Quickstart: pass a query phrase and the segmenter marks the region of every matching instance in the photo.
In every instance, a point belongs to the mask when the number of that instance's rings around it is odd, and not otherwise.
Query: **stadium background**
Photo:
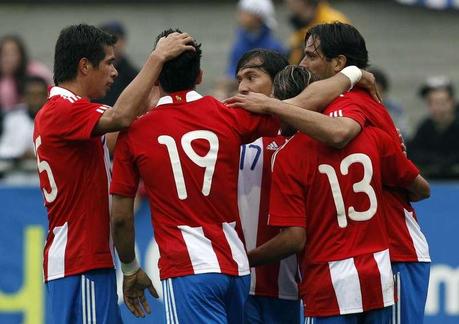
[[[140,66],[152,46],[156,34],[167,27],[178,27],[190,33],[203,43],[203,69],[205,73],[204,83],[198,90],[203,93],[208,92],[225,70],[229,50],[236,26],[235,13],[235,1],[157,1],[153,0],[140,3],[117,1],[98,3],[83,0],[77,4],[64,1],[30,1],[0,2],[0,34],[15,33],[23,37],[32,57],[52,66],[54,44],[61,27],[80,22],[96,24],[115,19],[124,23],[128,30],[128,54],[136,65]],[[392,82],[391,96],[397,99],[405,108],[409,116],[409,125],[411,132],[426,112],[425,107],[417,95],[417,90],[428,75],[446,74],[451,78],[455,86],[459,86],[459,70],[456,65],[459,49],[459,10],[432,10],[417,6],[406,6],[390,0],[344,0],[330,2],[349,17],[367,40],[371,63],[386,70]],[[1,184],[0,192],[0,323],[15,323],[36,324],[47,323],[41,269],[41,257],[43,241],[46,234],[46,217],[39,189],[35,186]],[[459,323],[459,238],[457,234],[459,228],[458,209],[459,184],[453,182],[433,183],[432,199],[417,205],[418,213],[430,244],[433,263],[430,292],[426,312],[426,323]],[[156,254],[149,224],[148,207],[143,204],[137,217],[138,252],[143,264]],[[290,31],[287,21],[287,13],[281,1],[276,4],[278,25],[277,36],[286,42]],[[154,312],[148,322],[161,323],[164,319],[159,302],[154,302]],[[123,315],[127,323],[141,323],[147,321],[135,320],[122,305]],[[423,4],[457,5],[458,1],[418,1]],[[151,260],[146,267],[151,274],[156,273]]]

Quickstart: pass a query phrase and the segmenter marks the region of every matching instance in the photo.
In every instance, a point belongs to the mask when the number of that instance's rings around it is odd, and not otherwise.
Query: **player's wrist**
[[[126,263],[121,262],[121,269],[125,277],[126,276],[130,276],[138,272],[140,268],[140,266],[137,260],[137,258],[134,258],[132,262]]]
[[[155,61],[158,61],[162,63],[166,62],[167,58],[166,59],[166,54],[165,54],[160,51],[156,49],[151,53],[150,57]]]
[[[359,82],[362,77],[363,74],[361,69],[356,66],[348,66],[343,69],[339,72],[341,73],[347,77],[350,80],[351,84],[350,88],[348,89],[350,90]]]

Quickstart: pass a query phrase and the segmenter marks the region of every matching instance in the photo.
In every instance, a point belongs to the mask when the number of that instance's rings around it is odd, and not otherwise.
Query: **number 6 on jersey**
[[[213,175],[218,154],[219,144],[218,138],[216,134],[210,131],[202,130],[196,130],[184,134],[181,139],[181,145],[188,158],[197,165],[205,169],[203,183],[201,192],[204,196],[208,196],[211,188]],[[174,178],[179,199],[183,200],[187,198],[188,196],[179,155],[176,142],[171,136],[166,135],[158,136],[158,143],[165,145],[167,148],[172,168]],[[206,155],[202,156],[198,155],[193,149],[191,145],[192,141],[198,139],[206,140],[209,144],[209,150]]]

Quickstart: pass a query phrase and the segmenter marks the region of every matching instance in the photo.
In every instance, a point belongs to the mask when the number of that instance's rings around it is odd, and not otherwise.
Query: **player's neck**
[[[68,82],[63,82],[58,85],[60,87],[70,91],[71,92],[76,95],[82,97],[87,97],[87,95],[86,91],[78,82],[72,81],[66,81]]]

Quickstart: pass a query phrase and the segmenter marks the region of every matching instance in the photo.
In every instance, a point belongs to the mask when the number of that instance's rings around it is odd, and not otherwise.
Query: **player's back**
[[[263,135],[274,135],[278,128],[278,122],[267,116],[256,116],[239,109],[230,109],[212,97],[202,97],[194,91],[174,93],[161,99],[157,107],[133,124],[124,138],[128,143],[140,175],[143,179],[151,205],[153,224],[161,255],[159,264],[162,278],[207,272],[220,272],[233,275],[247,274],[249,270],[242,241],[242,233],[237,204],[237,183],[240,145],[251,141]]]
[[[37,115],[35,119],[34,138],[41,187],[48,212],[49,230],[44,253],[44,267],[45,281],[98,268],[109,268],[113,266],[109,243],[110,232],[109,227],[108,184],[108,152],[103,145],[104,137],[91,137],[92,130],[106,107],[91,103],[85,98],[81,98],[62,88],[52,87],[50,94],[50,98]]]
[[[430,259],[427,242],[416,220],[416,214],[414,209],[409,201],[406,191],[399,188],[390,188],[386,187],[383,193],[387,202],[387,214],[393,215],[387,225],[389,230],[389,235],[391,251],[391,259],[398,262],[415,261],[430,261]],[[338,98],[323,112],[333,117],[343,116],[352,118],[358,121],[362,126],[367,125],[376,127],[386,132],[396,144],[400,143],[399,136],[395,125],[386,108],[381,104],[373,100],[366,91],[357,88],[345,94]]]

